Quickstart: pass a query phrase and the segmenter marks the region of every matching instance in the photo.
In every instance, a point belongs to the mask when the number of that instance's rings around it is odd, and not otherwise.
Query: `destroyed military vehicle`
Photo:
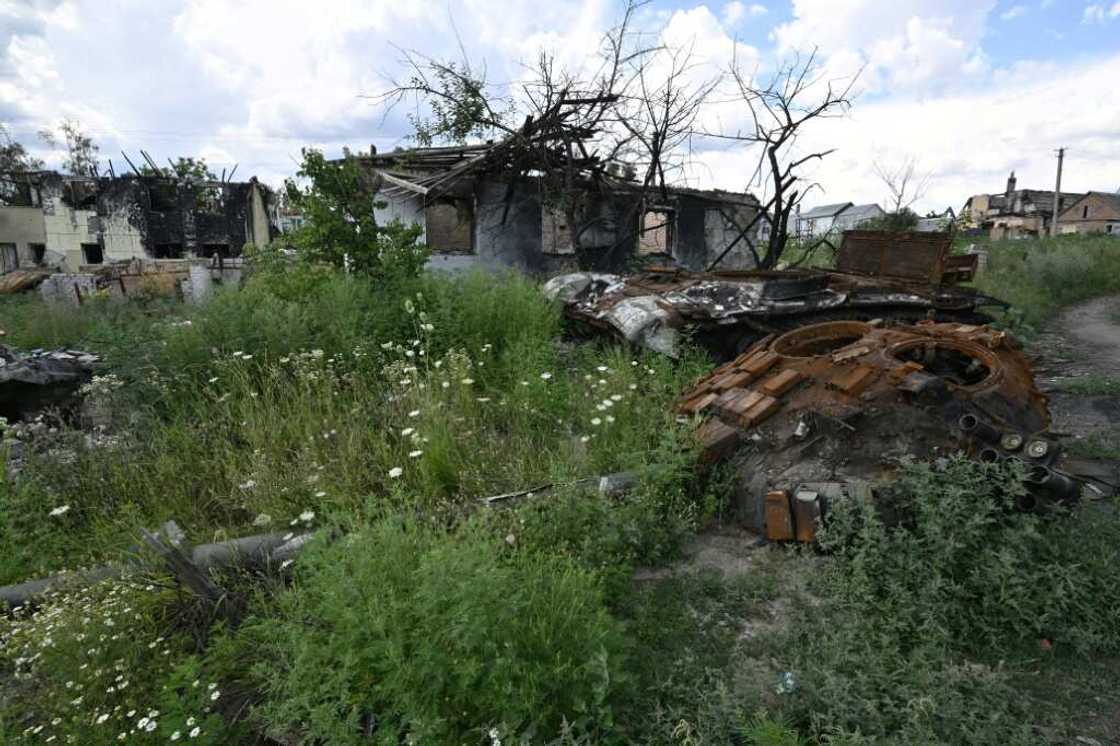
[[[681,333],[687,333],[721,362],[736,356],[763,336],[826,320],[882,320],[912,322],[927,319],[975,324],[992,320],[981,309],[1007,304],[957,283],[971,279],[976,267],[976,256],[950,256],[951,236],[943,233],[886,233],[871,231],[848,231],[838,252],[835,270],[746,271],[695,273],[673,268],[652,269],[628,276],[586,272],[557,276],[545,285],[545,294],[564,303],[565,315],[586,330],[606,330],[631,343],[675,357]]]
[[[957,284],[974,276],[976,256],[951,257],[948,234],[846,232],[834,270],[692,273],[674,269],[648,270],[632,276],[580,273],[553,278],[544,291],[564,303],[565,315],[583,330],[601,330],[640,346],[675,357],[686,333],[722,363],[681,397],[677,410],[683,420],[694,421],[705,463],[729,462],[737,475],[736,512],[742,523],[772,539],[812,541],[820,517],[835,500],[871,498],[876,485],[889,481],[906,458],[934,462],[959,453],[985,463],[1013,459],[1023,463],[1028,491],[1017,499],[1018,510],[1034,510],[1046,504],[1076,502],[1087,480],[1066,469],[1060,442],[1048,432],[1050,422],[1046,398],[1037,388],[1029,362],[1012,336],[991,327],[982,308],[1007,304]]]

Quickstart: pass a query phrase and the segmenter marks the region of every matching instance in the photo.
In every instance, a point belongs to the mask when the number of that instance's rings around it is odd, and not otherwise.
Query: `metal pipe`
[[[989,446],[979,449],[977,456],[978,460],[984,463],[995,463],[999,461],[1003,458],[1002,454],[996,449]]]
[[[998,430],[975,415],[971,413],[966,413],[959,418],[958,425],[961,431],[970,437],[989,443],[998,443],[1001,438],[1001,434]]]

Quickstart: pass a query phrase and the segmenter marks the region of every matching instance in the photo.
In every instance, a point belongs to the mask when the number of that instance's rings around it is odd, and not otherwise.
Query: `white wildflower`
[[[420,410],[413,410],[408,413],[407,417],[413,418],[418,417],[420,414]]]
[[[415,432],[415,428],[409,427],[401,431],[401,437],[407,437],[411,435]]]
[[[552,373],[548,372],[544,372],[540,374],[540,378],[543,380],[548,380],[552,378]]]
[[[63,515],[70,510],[70,504],[66,504],[55,508],[50,511],[49,515],[52,517],[58,517]]]
[[[200,727],[196,726],[190,731],[189,736],[190,738],[194,738],[198,736],[201,732]]]
[[[599,426],[602,422],[601,418],[596,417],[591,420],[591,424],[594,426]]]
[[[399,467],[394,467],[389,470],[389,477],[394,479],[400,477],[403,473],[403,469]]]
[[[271,523],[272,519],[270,515],[266,513],[261,513],[253,520],[253,525],[261,527],[269,525]]]
[[[410,458],[418,458],[423,455],[423,450],[413,450],[408,453]]]

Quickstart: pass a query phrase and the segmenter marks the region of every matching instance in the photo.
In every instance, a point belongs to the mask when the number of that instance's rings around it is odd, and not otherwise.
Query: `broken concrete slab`
[[[24,353],[0,344],[0,417],[15,422],[50,405],[63,403],[73,398],[81,384],[89,380],[101,358],[82,350],[59,349],[50,351],[36,350]]]

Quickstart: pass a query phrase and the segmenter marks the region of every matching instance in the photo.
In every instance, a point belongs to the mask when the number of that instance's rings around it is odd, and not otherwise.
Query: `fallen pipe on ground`
[[[294,536],[274,534],[255,535],[227,541],[195,546],[188,554],[192,565],[202,571],[234,566],[267,568],[293,558],[310,540],[315,534],[308,533]],[[68,585],[87,587],[105,580],[121,578],[128,570],[140,569],[143,565],[137,560],[120,564],[99,566],[85,571],[60,573],[41,579],[0,587],[0,606],[15,609],[32,603],[36,598],[57,588]],[[159,533],[175,545],[180,544],[182,535],[173,521],[169,521]]]

